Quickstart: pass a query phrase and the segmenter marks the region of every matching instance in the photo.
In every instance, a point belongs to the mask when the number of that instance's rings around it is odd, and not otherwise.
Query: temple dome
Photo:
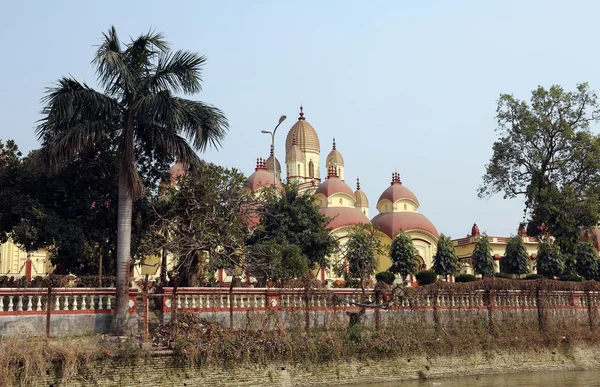
[[[257,165],[254,173],[249,176],[246,183],[246,187],[251,190],[255,191],[261,188],[273,186],[273,173],[268,171],[265,165],[266,161],[260,157],[257,161]],[[276,183],[278,189],[282,189],[282,185],[279,179],[277,178]]]
[[[356,199],[356,207],[369,207],[368,199],[365,193],[361,190],[360,186],[360,182],[358,178],[357,179],[357,188],[355,192],[354,192]]]
[[[375,226],[381,231],[391,238],[398,232],[403,231],[425,231],[431,234],[437,238],[439,238],[439,234],[433,223],[422,214],[417,212],[408,212],[391,212],[381,213],[374,217],[371,222]]]
[[[378,204],[383,200],[388,200],[393,203],[403,199],[409,200],[413,202],[418,206],[420,205],[419,201],[413,192],[409,189],[404,186],[400,180],[400,177],[398,173],[394,173],[391,184],[381,195],[378,200]]]
[[[325,207],[318,210],[325,216],[331,220],[327,226],[327,227],[333,230],[338,228],[347,226],[351,226],[363,223],[370,223],[368,218],[358,209],[354,207]]]
[[[313,127],[305,120],[302,105],[300,108],[300,115],[297,122],[292,127],[288,133],[286,140],[286,154],[289,153],[294,139],[302,152],[320,153],[320,145],[317,133]]]
[[[271,148],[270,155],[265,162],[265,166],[266,166],[268,172],[273,173],[273,159],[275,158],[275,163],[278,176],[280,175],[282,170],[281,167],[279,160],[274,157],[274,151],[272,146]]]
[[[292,140],[292,144],[288,151],[287,149],[286,152],[286,163],[289,163],[304,162],[303,155],[301,150],[299,146],[297,145],[295,137],[293,137]]]
[[[337,174],[335,167],[330,167],[329,175],[327,179],[319,185],[316,191],[315,190],[315,195],[321,194],[325,196],[325,197],[329,197],[335,194],[342,193],[346,194],[356,200],[356,196],[350,187],[344,181],[340,180]]]
[[[326,165],[344,166],[344,161],[343,157],[340,152],[336,149],[336,145],[335,138],[333,140],[333,144],[331,152],[329,154],[326,159]]]

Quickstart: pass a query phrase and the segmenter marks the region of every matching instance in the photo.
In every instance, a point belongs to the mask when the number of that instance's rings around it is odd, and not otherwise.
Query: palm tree
[[[192,167],[200,160],[195,151],[203,151],[208,147],[219,147],[228,128],[227,120],[220,110],[207,104],[178,97],[180,93],[189,95],[201,91],[201,69],[207,59],[203,56],[185,51],[171,51],[162,34],[151,31],[124,45],[119,41],[115,28],[111,27],[98,49],[92,63],[96,68],[97,80],[103,91],[98,91],[70,77],[62,77],[54,87],[48,89],[43,101],[42,119],[35,132],[43,146],[40,156],[46,165],[55,170],[80,152],[108,138],[115,140],[119,150],[117,252],[117,296],[112,326],[115,333],[124,334],[127,328],[131,238],[132,203],[142,195],[144,189],[136,163],[136,149],[150,150],[155,154],[179,159]]]

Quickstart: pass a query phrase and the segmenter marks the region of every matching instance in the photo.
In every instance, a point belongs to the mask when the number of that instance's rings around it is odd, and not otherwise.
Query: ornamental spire
[[[303,107],[304,106],[300,105],[300,112],[298,120],[305,120],[303,111]]]
[[[356,189],[357,191],[360,190],[360,181],[358,177],[357,176],[356,187],[357,187]]]
[[[402,184],[402,183],[400,179],[400,174],[398,172],[394,171],[392,174],[392,179],[391,183],[392,185],[397,184]]]
[[[334,136],[333,141],[332,150],[336,150],[336,141]]]

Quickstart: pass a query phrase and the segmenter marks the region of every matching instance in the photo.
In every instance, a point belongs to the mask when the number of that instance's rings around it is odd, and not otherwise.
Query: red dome
[[[334,229],[340,228],[340,227],[356,225],[362,223],[369,223],[369,219],[358,209],[353,207],[328,207],[326,208],[320,208],[320,212],[327,217],[331,219],[330,223],[328,225],[329,228]]]
[[[329,197],[337,193],[344,193],[350,195],[353,199],[357,199],[353,191],[346,183],[335,176],[331,176],[321,183],[315,192],[315,195],[320,194]]]
[[[253,191],[257,190],[261,188],[268,187],[273,185],[273,173],[263,169],[258,169],[251,175],[249,177],[246,183],[247,188],[251,189]],[[281,182],[277,178],[277,188],[279,189],[283,188]]]
[[[384,200],[388,200],[393,203],[397,201],[402,199],[406,199],[410,200],[414,202],[419,206],[420,204],[414,193],[399,182],[394,182],[382,193],[378,201],[378,203]]]
[[[581,237],[581,241],[584,241],[588,239],[592,242],[595,248],[600,251],[600,228],[596,227],[594,227],[594,228],[588,231],[583,231]]]
[[[388,212],[386,213],[382,213],[374,217],[371,221],[373,225],[378,227],[380,231],[392,238],[394,234],[400,231],[419,230],[423,230],[433,234],[436,238],[440,238],[438,232],[434,225],[422,214],[417,212]]]

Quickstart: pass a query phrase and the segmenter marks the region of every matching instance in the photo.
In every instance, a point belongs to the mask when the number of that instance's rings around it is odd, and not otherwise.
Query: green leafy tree
[[[510,238],[509,242],[507,244],[504,255],[500,262],[501,270],[506,273],[517,275],[527,274],[530,272],[529,261],[529,257],[521,236],[516,235]]]
[[[560,276],[563,272],[565,268],[564,258],[562,255],[559,246],[547,239],[543,239],[538,248],[535,266],[538,274],[548,278],[552,278]]]
[[[286,184],[282,193],[267,191],[264,205],[260,206],[260,223],[253,231],[246,244],[250,246],[268,241],[273,241],[282,245],[294,245],[300,247],[302,254],[308,262],[308,269],[325,268],[330,265],[328,259],[336,250],[338,244],[327,228],[329,221],[319,210],[315,204],[313,195],[306,193],[299,193],[296,185]]]
[[[196,151],[219,145],[225,134],[227,122],[221,111],[207,104],[178,97],[177,93],[194,94],[201,90],[201,70],[206,58],[183,50],[172,52],[161,34],[151,32],[142,35],[123,46],[114,27],[106,33],[93,61],[102,93],[72,78],[61,78],[55,87],[49,89],[44,101],[43,117],[36,132],[43,145],[40,157],[49,167],[56,169],[85,149],[93,147],[107,138],[114,138],[117,142],[118,157],[117,290],[113,330],[122,335],[126,329],[128,317],[128,292],[130,267],[133,201],[143,195],[143,181],[137,169],[136,147],[149,150],[154,154],[167,155],[195,166],[199,161]]]
[[[415,274],[418,269],[419,263],[417,259],[417,251],[410,236],[405,232],[401,232],[395,236],[390,247],[390,257],[392,261],[392,265],[389,269],[390,272],[400,275],[403,280],[408,276],[412,274]]]
[[[590,123],[598,121],[599,115],[597,95],[589,89],[588,83],[582,83],[572,92],[555,85],[547,89],[540,86],[532,92],[530,103],[520,100],[509,94],[502,94],[498,100],[497,117],[499,139],[493,144],[493,154],[487,168],[478,194],[483,197],[502,192],[507,199],[522,196],[525,200],[525,209],[529,217],[528,235],[535,236],[551,233],[563,253],[572,254],[577,244],[580,229],[594,227],[599,221],[600,159],[600,138],[589,131]]]
[[[454,275],[460,271],[461,267],[457,257],[456,250],[450,237],[443,234],[441,234],[437,244],[437,251],[433,258],[433,270],[439,275],[445,276],[446,278],[450,275]]]
[[[484,234],[477,238],[477,241],[474,249],[472,261],[473,266],[475,273],[481,274],[483,278],[488,277],[492,277],[494,274],[494,263],[492,255],[492,251],[487,234]]]
[[[364,294],[364,285],[369,276],[373,274],[377,267],[377,256],[383,253],[384,249],[379,232],[371,224],[359,224],[353,228],[348,237],[343,255],[346,257],[348,271],[351,277],[359,280]]]
[[[578,244],[576,252],[576,269],[578,274],[588,280],[596,278],[600,275],[598,257],[598,253],[591,241],[586,242],[582,242]]]

